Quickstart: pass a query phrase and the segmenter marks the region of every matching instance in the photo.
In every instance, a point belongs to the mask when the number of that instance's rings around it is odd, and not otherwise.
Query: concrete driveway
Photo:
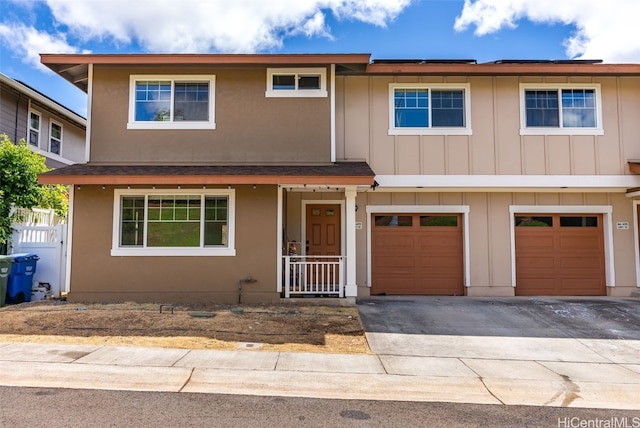
[[[387,372],[428,382],[439,382],[442,378],[452,382],[456,379],[477,382],[503,404],[515,404],[623,409],[640,409],[640,300],[632,298],[488,298],[421,296],[377,296],[358,300],[357,304],[370,348],[377,355]]]
[[[549,338],[606,339],[627,339],[640,340],[640,299],[632,298],[582,297],[518,297],[506,298],[438,296],[378,296],[358,299],[357,305],[366,333],[392,333],[426,335],[448,335]]]

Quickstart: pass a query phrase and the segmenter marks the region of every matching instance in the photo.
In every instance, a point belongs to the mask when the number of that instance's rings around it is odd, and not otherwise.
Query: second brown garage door
[[[517,214],[515,220],[516,280],[516,295],[606,295],[606,290],[602,215],[546,214],[525,215]]]
[[[440,295],[464,295],[463,274],[463,240],[460,214],[372,214],[372,245],[371,249],[372,275],[371,294]]]

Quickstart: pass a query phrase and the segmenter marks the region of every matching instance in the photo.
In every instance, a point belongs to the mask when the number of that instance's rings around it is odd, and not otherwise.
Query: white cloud
[[[57,22],[69,28],[70,33],[84,41],[111,39],[115,42],[127,44],[133,41],[149,52],[193,53],[206,52],[251,53],[280,47],[284,37],[294,34],[303,34],[309,37],[331,37],[325,21],[325,14],[331,13],[340,19],[351,19],[381,26],[394,19],[413,0],[188,0],[114,0],[110,1],[62,0],[45,0]]]
[[[475,34],[481,36],[496,32],[503,28],[514,28],[519,20],[526,19],[536,23],[551,24],[573,24],[577,32],[565,41],[567,55],[572,58],[602,59],[609,63],[640,62],[640,37],[638,37],[637,22],[640,15],[640,1],[636,0],[465,0],[463,10],[456,20],[454,27],[457,31],[463,31],[475,25]]]
[[[58,34],[52,35],[21,24],[15,25],[0,24],[0,39],[4,40],[5,46],[10,46],[15,53],[21,57],[23,62],[41,69],[45,68],[40,62],[40,58],[39,53],[43,52],[52,53],[79,53],[78,49],[68,44],[64,35]]]

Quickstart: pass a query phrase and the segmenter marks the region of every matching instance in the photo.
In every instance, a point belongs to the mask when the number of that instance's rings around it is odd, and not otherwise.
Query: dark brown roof
[[[99,185],[134,184],[282,184],[349,185],[372,185],[375,174],[366,162],[336,162],[338,163],[315,165],[118,165],[76,164],[53,170],[39,176],[39,182],[43,184],[95,184]]]

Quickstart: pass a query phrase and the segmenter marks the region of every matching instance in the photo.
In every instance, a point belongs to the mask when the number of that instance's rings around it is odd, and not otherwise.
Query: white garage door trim
[[[520,213],[526,213],[535,214],[539,213],[554,214],[603,214],[603,219],[604,248],[605,256],[605,274],[607,287],[615,287],[614,254],[613,239],[612,206],[589,206],[581,205],[563,206],[561,205],[553,206],[509,205],[510,219],[511,259],[512,286],[516,288],[516,267],[515,240],[515,214]]]
[[[372,214],[397,213],[410,213],[425,214],[432,213],[436,214],[443,213],[462,214],[463,230],[463,266],[464,270],[463,279],[465,288],[470,286],[470,266],[469,243],[469,213],[470,209],[468,205],[440,205],[434,206],[428,205],[370,205],[366,207],[367,219],[367,287],[371,288],[372,278],[372,244],[372,229],[371,218]]]
[[[633,200],[633,221],[634,229],[633,227],[634,235],[634,249],[635,255],[636,277],[636,287],[640,287],[640,233],[639,228],[638,209],[638,205],[640,205],[640,200]]]

